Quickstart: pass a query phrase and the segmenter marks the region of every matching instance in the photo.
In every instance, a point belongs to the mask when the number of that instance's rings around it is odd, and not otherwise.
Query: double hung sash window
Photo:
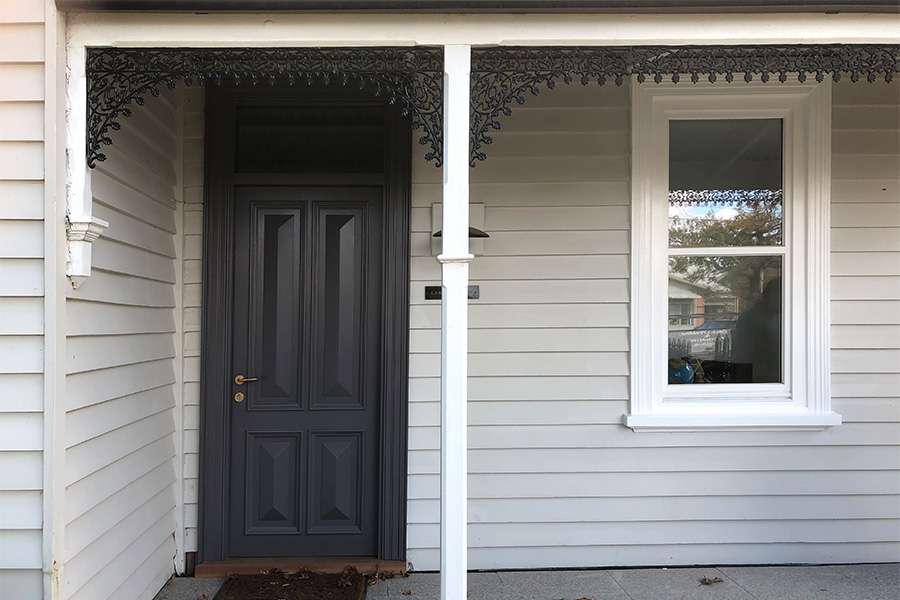
[[[665,367],[668,385],[784,384],[787,372],[785,345],[785,291],[785,261],[789,253],[784,234],[783,150],[782,119],[671,119],[668,124],[668,221],[667,282],[669,307],[668,348]]]
[[[818,428],[839,423],[839,417],[831,413],[828,380],[828,210],[830,178],[830,86],[795,82],[782,85],[634,85],[633,100],[632,404],[626,423],[636,429],[715,428]]]

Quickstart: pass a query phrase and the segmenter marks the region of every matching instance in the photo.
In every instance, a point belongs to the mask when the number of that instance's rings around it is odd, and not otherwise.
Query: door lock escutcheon
[[[258,377],[249,377],[239,374],[234,377],[234,383],[237,385],[242,385],[246,383],[258,381]]]
[[[238,391],[233,395],[233,399],[236,403],[240,403],[244,401],[246,396],[245,396],[244,392]]]

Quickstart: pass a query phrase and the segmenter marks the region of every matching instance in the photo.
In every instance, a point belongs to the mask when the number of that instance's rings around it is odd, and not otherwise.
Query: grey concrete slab
[[[439,573],[413,573],[406,577],[400,577],[384,580],[368,588],[366,599],[371,600],[387,598],[407,598],[411,600],[439,600],[440,590]]]
[[[607,571],[597,571],[582,570],[578,571],[543,571],[499,572],[503,585],[503,595],[493,597],[492,600],[499,598],[515,600],[630,600],[626,594]]]
[[[739,586],[716,568],[661,568],[657,569],[641,569],[613,570],[608,572],[627,594],[631,600],[754,600],[753,596]]]
[[[366,600],[372,600],[388,598],[397,599],[406,598],[410,600],[440,600],[440,584],[439,573],[414,573],[406,577],[401,577],[385,580],[369,588]],[[502,594],[500,577],[495,573],[470,573],[468,577],[469,587],[468,600],[495,600],[499,598],[506,598]]]
[[[176,577],[171,579],[156,596],[154,600],[212,600],[224,582],[225,579],[213,578]]]
[[[468,600],[630,600],[606,571],[524,571],[523,572],[469,573]],[[415,573],[405,578],[396,578],[381,582],[369,588],[367,600],[401,599],[416,600],[440,600],[440,588],[439,575],[435,573]]]
[[[900,564],[880,565],[812,566],[786,567],[721,567],[720,571],[759,600],[900,600]]]
[[[471,573],[469,576],[469,581],[468,600],[493,600],[506,597],[504,583],[499,573]]]
[[[558,571],[509,571],[490,573],[470,573],[468,600],[810,600],[900,600],[900,564],[810,567],[732,567]],[[440,583],[438,573],[414,573],[407,577],[398,577],[380,582],[368,588],[367,600],[440,600]],[[154,600],[212,600],[224,579],[173,578],[160,592]],[[724,581],[704,586],[700,581],[704,577],[718,577]]]
[[[379,581],[374,584],[369,586],[367,590],[366,600],[384,600],[390,597],[388,589],[388,583],[385,581]]]

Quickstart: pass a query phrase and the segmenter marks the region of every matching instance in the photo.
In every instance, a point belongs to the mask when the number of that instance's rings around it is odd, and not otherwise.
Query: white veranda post
[[[467,453],[467,348],[468,266],[473,257],[469,252],[468,239],[469,199],[469,130],[471,48],[466,45],[449,45],[444,47],[443,218],[442,251],[438,258],[442,265],[441,434],[441,600],[465,600],[467,587],[466,575],[467,567]]]

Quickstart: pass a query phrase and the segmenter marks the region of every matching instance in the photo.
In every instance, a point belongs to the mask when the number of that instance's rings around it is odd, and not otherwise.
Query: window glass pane
[[[727,120],[672,120],[669,127],[669,242],[671,247],[708,247],[782,245],[783,211],[782,121],[778,119],[731,119]]]
[[[670,384],[697,383],[779,383],[783,381],[782,364],[783,333],[782,256],[680,256],[669,258],[668,294],[669,298],[668,329],[668,380]]]

